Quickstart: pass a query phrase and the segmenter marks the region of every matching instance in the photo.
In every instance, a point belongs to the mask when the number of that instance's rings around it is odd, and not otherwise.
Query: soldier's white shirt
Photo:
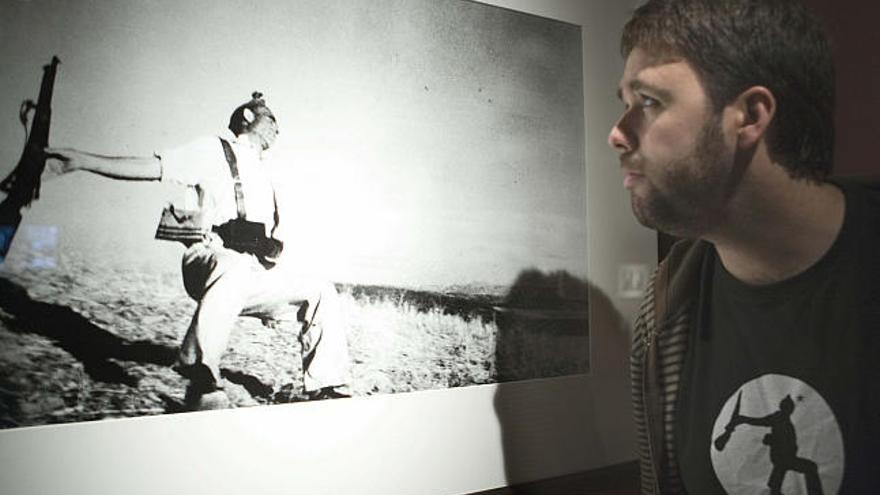
[[[244,136],[236,137],[230,134],[222,136],[204,136],[181,146],[157,152],[162,168],[161,180],[189,186],[199,186],[203,192],[203,209],[211,225],[220,225],[237,217],[233,178],[220,141],[221,137],[229,142],[236,157],[242,188],[247,220],[265,223],[268,236],[274,226],[275,204],[272,177],[263,151]]]

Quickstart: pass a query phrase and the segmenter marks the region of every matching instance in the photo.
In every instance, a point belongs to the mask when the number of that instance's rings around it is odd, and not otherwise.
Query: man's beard
[[[693,151],[686,157],[663,164],[654,164],[664,175],[662,192],[653,183],[644,195],[631,194],[631,205],[637,220],[644,226],[677,236],[690,238],[702,236],[721,216],[721,210],[731,194],[732,166],[732,155],[725,152],[719,117],[704,123]]]

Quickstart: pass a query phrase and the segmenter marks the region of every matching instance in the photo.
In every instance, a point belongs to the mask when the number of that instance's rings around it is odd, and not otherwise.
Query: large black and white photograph
[[[581,27],[466,0],[300,0],[267,2],[135,0],[19,0],[0,4],[0,381],[0,427],[9,428],[402,393],[590,373],[584,95]]]

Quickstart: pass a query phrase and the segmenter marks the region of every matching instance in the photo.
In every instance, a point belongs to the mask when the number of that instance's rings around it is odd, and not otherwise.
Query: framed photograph
[[[0,269],[0,461],[15,493],[51,492],[74,473],[61,459],[87,444],[95,457],[78,465],[74,491],[103,494],[107,475],[131,487],[150,480],[150,491],[178,486],[283,493],[292,482],[312,493],[387,493],[391,485],[411,493],[463,493],[630,460],[632,433],[626,421],[626,328],[634,302],[616,299],[617,267],[645,263],[644,249],[633,245],[633,223],[620,194],[607,192],[616,168],[612,153],[594,150],[611,121],[615,81],[607,67],[619,70],[613,37],[626,9],[566,2],[476,2],[463,0],[297,1],[244,6],[236,2],[89,2],[58,5],[32,0],[6,4],[0,30],[9,41],[0,51],[6,70],[0,107],[13,117],[0,124],[0,173],[3,183],[7,248]],[[163,208],[214,210],[187,199],[188,189],[172,180],[122,180],[112,174],[65,170],[64,151],[49,157],[37,184],[23,169],[44,166],[32,143],[61,150],[73,149],[104,157],[136,157],[158,165],[161,178],[172,177],[171,163],[191,142],[211,138],[245,141],[251,131],[234,130],[237,111],[253,97],[268,107],[279,132],[254,162],[271,184],[270,193],[255,187],[244,157],[239,160],[245,201],[274,202],[274,218],[262,233],[283,245],[283,260],[265,269],[285,271],[284,284],[315,278],[330,282],[347,352],[341,400],[311,400],[308,324],[332,308],[292,297],[288,314],[276,319],[241,310],[211,369],[228,403],[220,411],[190,412],[192,376],[181,370],[181,350],[206,302],[189,288],[185,255],[193,246],[155,239]],[[20,477],[38,464],[56,475],[25,489]],[[146,459],[167,469],[157,480],[139,465]],[[33,193],[28,205],[8,200],[24,188]],[[132,459],[118,457],[125,444],[143,446]],[[51,115],[47,114],[45,80],[52,74]],[[198,478],[185,473],[192,458],[201,458]],[[482,474],[460,473],[478,457]],[[233,244],[209,221],[225,250]],[[356,474],[337,477],[333,466]],[[12,460],[21,448],[33,454]]]

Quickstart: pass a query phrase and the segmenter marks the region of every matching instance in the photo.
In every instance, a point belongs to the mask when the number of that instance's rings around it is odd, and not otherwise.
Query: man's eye
[[[655,107],[659,106],[660,102],[656,99],[645,95],[641,95],[640,98],[641,102],[641,106],[646,108]]]

